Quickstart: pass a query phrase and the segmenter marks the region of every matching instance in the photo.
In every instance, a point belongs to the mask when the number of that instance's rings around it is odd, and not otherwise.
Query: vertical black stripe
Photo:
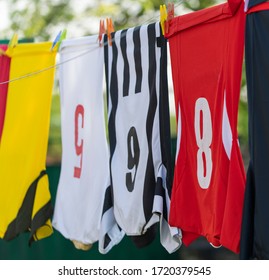
[[[106,215],[104,214],[111,209],[112,209],[113,205],[112,195],[112,191],[111,186],[108,186],[105,193],[104,202],[103,206],[102,215]],[[110,244],[112,240],[108,233],[106,233],[104,237],[104,244],[103,249],[106,249]],[[119,227],[119,231],[121,230]]]
[[[113,203],[111,195],[112,191],[111,190],[111,186],[108,186],[105,192],[104,201],[102,213],[104,215],[107,211],[113,207]]]
[[[110,146],[111,155],[110,160],[112,159],[115,150],[116,144],[116,129],[115,125],[116,125],[115,121],[117,108],[118,104],[118,83],[117,70],[118,50],[114,40],[114,35],[116,34],[112,34],[112,38],[113,42],[112,47],[112,64],[111,68],[110,87],[108,93],[108,99],[110,95],[111,103],[111,111],[109,116],[108,125],[109,132]]]
[[[127,43],[126,38],[127,30],[123,30],[121,33],[120,45],[124,62],[124,68],[123,85],[123,96],[128,96],[129,92],[130,76],[129,64],[127,56]]]
[[[112,60],[111,73],[109,73],[109,57],[108,48],[110,48],[107,41],[107,35],[104,39],[105,45],[105,67],[106,71],[107,93],[107,100],[111,100],[111,104],[108,103],[108,112],[111,106],[110,114],[108,117],[109,145],[110,145],[110,168],[111,190],[111,195],[113,198],[113,181],[111,169],[111,163],[115,150],[117,141],[116,136],[116,131],[115,122],[116,114],[118,103],[118,83],[117,70],[118,50],[115,41],[115,33],[112,33]],[[109,83],[110,80],[110,85]]]
[[[167,68],[167,42],[162,33],[158,39],[161,49],[160,68],[160,81],[159,90],[160,94],[159,105],[160,133],[160,137],[162,160],[163,163],[166,168],[167,173],[166,184],[169,196],[170,198],[171,196],[172,182],[173,178],[172,177],[171,152],[171,138],[170,123],[169,104],[168,91]]]
[[[148,53],[149,65],[148,74],[149,96],[150,100],[149,107],[146,124],[146,132],[149,152],[146,170],[144,186],[143,201],[144,212],[146,221],[147,222],[149,221],[152,215],[152,208],[155,189],[155,179],[153,159],[152,152],[152,137],[154,121],[157,105],[156,79],[156,72],[157,68],[156,59],[156,36],[155,23],[148,25]]]
[[[104,35],[104,54],[105,70],[106,85],[107,101],[107,108],[109,105],[109,100],[108,96],[109,92],[109,69],[108,52],[108,40],[107,35]]]
[[[135,64],[136,78],[135,93],[140,93],[141,91],[142,81],[142,77],[143,73],[142,70],[141,51],[141,46],[140,33],[141,27],[136,27],[134,30],[133,34],[134,48],[134,58]]]

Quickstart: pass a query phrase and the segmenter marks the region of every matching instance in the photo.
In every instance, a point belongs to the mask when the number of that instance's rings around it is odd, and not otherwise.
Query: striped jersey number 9
[[[128,157],[127,162],[128,160],[128,169],[131,170],[135,169],[133,170],[135,171],[131,172],[126,173],[126,186],[128,191],[131,192],[133,191],[138,167],[140,155],[140,150],[137,133],[135,127],[131,127],[128,133],[127,139]]]
[[[208,102],[205,98],[200,98],[196,100],[195,109],[195,132],[196,140],[198,148],[197,157],[197,176],[199,184],[202,189],[207,189],[210,183],[212,174],[212,155],[210,146],[212,142],[212,123],[210,110]]]
[[[81,104],[77,105],[75,112],[75,148],[76,154],[79,158],[80,156],[80,163],[78,167],[76,165],[74,168],[74,178],[78,178],[78,180],[81,176],[82,164],[83,146],[83,139],[79,137],[79,130],[84,128],[84,108]]]

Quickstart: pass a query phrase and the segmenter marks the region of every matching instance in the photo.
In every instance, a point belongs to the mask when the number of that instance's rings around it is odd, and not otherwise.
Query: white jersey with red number
[[[105,128],[103,94],[103,75],[104,51],[97,42],[97,36],[92,36],[71,40],[63,41],[60,52],[60,81],[62,140],[62,162],[60,178],[57,193],[53,222],[53,226],[67,238],[73,241],[76,247],[89,246],[100,239],[100,251],[105,254],[111,247],[122,239],[123,234],[115,222],[111,202],[110,195],[109,154]],[[101,217],[105,218],[106,224],[101,227]]]

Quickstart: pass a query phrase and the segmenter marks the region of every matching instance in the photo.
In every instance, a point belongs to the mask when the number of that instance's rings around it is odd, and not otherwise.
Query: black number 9
[[[135,168],[134,176],[132,180],[132,172],[130,172],[126,173],[126,186],[129,192],[133,192],[136,177],[137,171],[140,155],[140,151],[138,139],[137,134],[135,127],[131,127],[128,133],[127,141],[128,151],[128,169],[131,170]]]

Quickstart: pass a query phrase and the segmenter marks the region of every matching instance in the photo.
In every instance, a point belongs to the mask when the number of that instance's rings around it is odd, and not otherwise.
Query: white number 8
[[[210,183],[212,174],[212,156],[210,146],[212,142],[212,123],[210,110],[208,102],[205,98],[198,98],[195,104],[195,130],[196,140],[198,148],[197,157],[197,176],[199,184],[202,189],[207,189]],[[201,122],[201,115],[202,117],[202,125]],[[204,153],[204,159],[202,158]]]

